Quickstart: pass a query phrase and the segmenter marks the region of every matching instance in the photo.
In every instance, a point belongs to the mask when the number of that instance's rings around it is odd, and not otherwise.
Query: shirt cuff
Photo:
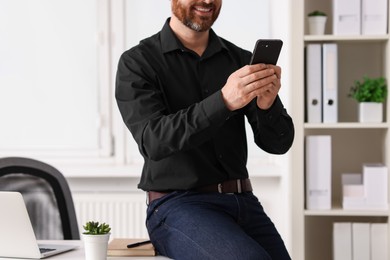
[[[265,110],[261,109],[257,107],[257,113],[259,121],[260,122],[268,122],[265,124],[270,124],[279,118],[280,115],[284,109],[283,105],[278,95],[277,97],[272,105],[269,109]]]
[[[220,124],[227,120],[233,113],[226,106],[223,100],[221,91],[217,91],[217,92],[211,95],[205,99],[203,101],[203,106],[204,112],[209,120],[210,124]]]

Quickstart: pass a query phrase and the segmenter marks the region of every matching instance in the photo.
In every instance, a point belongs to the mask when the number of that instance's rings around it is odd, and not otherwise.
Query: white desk
[[[44,240],[46,241],[39,241],[40,243],[49,244],[67,244],[76,245],[80,246],[77,249],[47,258],[44,259],[53,260],[61,259],[64,260],[84,260],[85,258],[85,254],[83,244],[83,242],[79,240],[68,240],[54,241],[52,240],[48,241]],[[146,256],[138,257],[132,256],[134,257],[107,257],[107,260],[133,260],[137,259],[142,260],[165,260],[170,259],[162,256],[148,257]],[[5,258],[0,258],[0,260],[10,260],[11,258]],[[32,260],[30,259],[23,259],[26,260]],[[16,258],[12,258],[16,260],[17,260]],[[21,258],[17,258],[20,260],[21,260]]]

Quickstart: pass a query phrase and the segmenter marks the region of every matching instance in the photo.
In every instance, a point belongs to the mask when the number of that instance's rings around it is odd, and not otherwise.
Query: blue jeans
[[[291,259],[279,234],[272,222],[266,214],[257,198],[251,192],[238,194],[203,193],[191,191],[176,191],[152,202],[148,207],[146,224],[150,238],[158,253],[177,260],[186,259],[202,260],[207,259],[219,259],[228,260],[232,259],[243,260],[255,259],[264,260],[282,260]]]

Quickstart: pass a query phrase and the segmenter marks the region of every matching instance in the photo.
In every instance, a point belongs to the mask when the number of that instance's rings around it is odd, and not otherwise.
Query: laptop
[[[40,259],[68,251],[76,248],[78,246],[68,245],[51,245],[38,244],[33,229],[27,210],[23,197],[20,192],[10,192],[0,191],[0,221],[1,225],[0,238],[0,257],[25,258]]]

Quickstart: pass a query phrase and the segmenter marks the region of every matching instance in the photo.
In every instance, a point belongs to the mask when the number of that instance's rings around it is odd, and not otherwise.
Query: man
[[[178,259],[290,259],[284,243],[274,225],[267,216],[258,200],[253,194],[246,167],[247,152],[245,116],[251,125],[257,146],[270,153],[279,154],[286,153],[293,143],[294,129],[292,121],[283,106],[278,94],[280,88],[281,67],[265,64],[249,65],[250,53],[217,36],[211,28],[221,9],[222,0],[172,0],[172,14],[160,32],[144,40],[137,46],[125,52],[120,58],[117,75],[116,98],[123,119],[133,136],[145,161],[139,187],[148,193],[148,205],[147,226],[150,238],[159,254]]]

